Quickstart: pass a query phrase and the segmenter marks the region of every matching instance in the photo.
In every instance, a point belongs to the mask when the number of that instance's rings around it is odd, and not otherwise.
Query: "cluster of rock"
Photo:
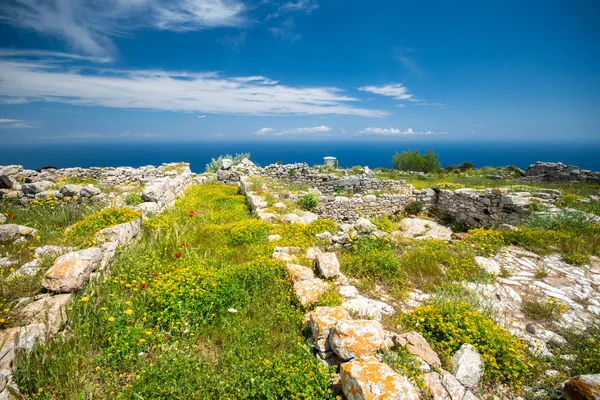
[[[254,164],[254,163],[247,158],[245,158],[235,165],[232,159],[224,159],[222,160],[220,169],[216,172],[215,176],[218,181],[227,184],[238,184],[242,176],[256,176],[262,174],[262,169]]]
[[[354,175],[339,176],[334,174],[327,174],[321,173],[319,167],[311,168],[306,163],[284,164],[270,164],[263,169],[261,175],[266,177],[299,184],[305,184],[317,189],[325,194],[329,194],[333,193],[337,190],[341,190],[351,193],[364,193],[383,190],[392,191],[396,190],[400,191],[405,188],[405,182],[400,180],[377,180],[368,167],[363,168]]]
[[[576,166],[566,165],[562,163],[546,162],[536,162],[528,167],[525,171],[524,176],[521,180],[525,182],[587,182],[600,184],[600,172],[595,172],[588,170],[583,170]]]
[[[66,320],[65,308],[72,300],[72,294],[83,289],[89,281],[97,274],[108,269],[118,247],[129,244],[138,237],[141,231],[142,216],[132,221],[103,229],[94,235],[98,246],[79,250],[58,246],[46,245],[34,250],[35,258],[14,271],[7,279],[14,279],[24,275],[34,276],[44,266],[43,260],[56,257],[51,268],[47,270],[41,284],[49,293],[37,297],[20,299],[19,304],[24,323],[19,327],[0,332],[0,399],[22,398],[17,387],[12,380],[12,365],[16,352],[23,351],[30,352],[36,343],[42,343],[58,332]],[[183,193],[186,187],[195,182],[202,183],[206,181],[207,177],[195,177],[187,167],[172,173],[153,174],[142,178],[145,186],[141,196],[146,202],[134,207],[148,213],[157,213],[169,206]],[[26,240],[36,234],[34,229],[13,224],[0,224],[0,242]],[[97,189],[93,186],[65,185],[59,190],[57,195],[86,197],[82,192]],[[20,189],[25,191],[27,196],[30,187],[51,181],[36,181],[21,185]],[[2,264],[12,263],[6,256],[0,260]],[[129,168],[114,168],[109,171],[129,171]],[[93,173],[104,169],[92,168]],[[115,176],[110,173],[104,176]],[[70,169],[79,171],[84,169]]]

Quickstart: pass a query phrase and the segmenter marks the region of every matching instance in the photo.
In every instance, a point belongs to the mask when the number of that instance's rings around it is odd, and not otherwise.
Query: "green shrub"
[[[129,206],[135,206],[140,204],[144,202],[140,193],[130,193],[126,196],[125,200],[125,204]]]
[[[488,256],[500,250],[504,246],[505,242],[503,232],[481,228],[468,230],[469,235],[467,241],[467,242],[472,245],[478,254],[484,256]]]
[[[344,195],[345,193],[345,189],[342,187],[336,187],[334,190],[335,195],[340,196]]]
[[[89,215],[85,218],[71,226],[64,234],[64,240],[70,245],[85,247],[89,247],[97,244],[94,235],[100,230],[123,223],[130,222],[141,216],[141,212],[127,208],[106,208]]]
[[[222,159],[230,159],[233,161],[233,165],[237,165],[245,158],[250,158],[250,153],[241,153],[234,156],[228,155],[229,154],[219,156],[217,159],[213,158],[206,166],[206,172],[216,173],[220,169],[222,165]]]
[[[313,193],[307,193],[300,197],[297,202],[298,206],[302,209],[308,211],[312,211],[316,209],[318,205],[319,202],[317,196]]]
[[[557,321],[560,317],[567,309],[565,305],[553,298],[547,299],[541,299],[536,296],[524,296],[522,302],[521,309],[525,315],[533,320],[543,322],[550,322]]]
[[[288,173],[291,176],[295,176],[296,174],[296,170],[293,168],[289,170]]]
[[[396,153],[393,157],[393,165],[395,169],[403,171],[415,171],[428,173],[437,171],[441,166],[439,159],[439,155],[434,153],[430,148],[425,154],[421,155],[419,150],[411,150],[400,153]]]
[[[451,308],[441,307],[437,305],[416,307],[413,311],[399,317],[399,321],[405,328],[418,330],[447,362],[464,343],[472,344],[481,355],[485,364],[485,370],[484,377],[489,381],[508,384],[515,388],[520,387],[528,370],[525,360],[525,348],[523,344],[504,329],[496,325],[492,320],[473,310],[466,303],[458,303]]]
[[[583,212],[566,210],[562,210],[554,213],[547,212],[537,213],[531,213],[526,220],[526,226],[533,228],[539,228],[547,230],[555,230],[559,229],[568,230],[582,230],[591,227],[595,222]]]
[[[416,215],[420,213],[423,209],[424,205],[423,201],[419,200],[417,200],[411,202],[407,204],[404,211],[409,215]]]

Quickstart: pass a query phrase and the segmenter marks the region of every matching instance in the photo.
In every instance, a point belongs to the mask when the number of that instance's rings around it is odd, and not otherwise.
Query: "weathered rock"
[[[0,225],[0,242],[10,241],[14,241],[20,237],[19,226],[15,224],[4,224]]]
[[[11,366],[15,356],[15,351],[24,351],[28,353],[32,350],[35,344],[40,341],[44,341],[46,337],[46,329],[44,325],[36,323],[21,327],[8,329],[4,331],[0,331],[0,370],[11,368]]]
[[[284,223],[300,223],[302,222],[302,218],[301,217],[297,215],[292,213],[287,213],[289,214],[285,214],[282,219]]]
[[[479,256],[476,256],[475,259],[476,264],[477,264],[481,267],[488,273],[494,275],[500,275],[501,273],[501,269],[500,264],[496,261],[495,260]]]
[[[454,354],[452,359],[454,368],[454,375],[465,387],[473,389],[478,387],[484,372],[484,363],[480,355],[472,345],[468,344],[463,344],[459,350]]]
[[[22,185],[21,189],[24,194],[33,196],[38,193],[45,191],[48,187],[53,185],[55,183],[48,181],[37,181],[39,182],[27,183]]]
[[[231,168],[233,164],[233,161],[230,159],[223,159],[221,163],[221,165],[222,169],[227,170]]]
[[[323,253],[322,252],[318,247],[309,247],[307,250],[306,254],[306,258],[312,260],[316,260],[319,254]]]
[[[294,283],[294,289],[297,297],[301,304],[305,307],[318,301],[324,293],[328,290],[328,286],[321,280],[317,278],[310,280],[301,280]]]
[[[400,347],[406,347],[409,352],[414,355],[419,357],[432,367],[437,369],[441,368],[441,361],[439,357],[420,333],[416,332],[407,332],[394,337],[394,345]]]
[[[600,400],[600,374],[593,375],[581,375],[568,380],[563,383],[562,391],[567,400]]]
[[[57,333],[62,325],[67,321],[66,306],[71,300],[72,296],[71,293],[45,297],[27,305],[23,310],[23,314],[29,323],[37,323],[42,324],[47,327],[50,332]]]
[[[313,346],[319,351],[323,352],[331,349],[328,339],[331,330],[336,323],[342,320],[351,319],[350,314],[343,308],[338,306],[336,307],[317,307],[314,311],[310,313],[310,322]]]
[[[134,221],[120,224],[100,230],[95,236],[97,241],[100,243],[109,242],[116,242],[119,246],[131,242],[140,233],[141,227],[141,218],[136,218]]]
[[[359,218],[354,224],[354,228],[360,233],[367,234],[377,230],[377,226],[374,224],[369,220],[365,218]]]
[[[292,262],[296,260],[296,257],[293,255],[287,253],[275,251],[272,255],[272,258],[278,260],[286,262]]]
[[[355,286],[347,285],[342,285],[344,286],[339,286],[337,289],[339,294],[344,297],[349,299],[356,298],[360,296],[358,291],[356,287]],[[347,307],[347,309],[352,309],[352,307]]]
[[[317,259],[317,267],[322,276],[326,278],[333,278],[340,274],[340,267],[339,262],[335,253],[327,252],[318,254]]]
[[[36,275],[40,267],[40,259],[34,259],[24,264],[17,270],[11,273],[8,278],[10,280],[22,276],[31,276]]]
[[[459,381],[450,373],[442,369],[440,372],[430,372],[424,375],[425,382],[434,400],[467,400],[464,395],[468,392]]]
[[[13,185],[13,183],[9,177],[5,175],[0,175],[0,189],[11,189]]]
[[[452,234],[452,230],[433,221],[416,218],[405,218],[400,221],[399,225],[401,230],[398,234],[402,237],[420,239],[432,239],[450,241]]]
[[[303,213],[303,214],[300,221],[303,224],[309,224],[317,220],[318,220],[319,217],[315,214],[307,211]]]
[[[80,196],[82,197],[86,197],[87,198],[99,195],[103,192],[98,188],[92,185],[88,185],[88,186],[83,187],[80,192]]]
[[[357,314],[360,318],[372,318],[380,321],[385,315],[392,315],[396,312],[393,307],[384,302],[372,299],[362,296],[354,296],[354,298],[345,300],[342,304],[343,307],[352,312]]]
[[[53,266],[49,269],[44,278],[42,285],[48,290],[61,293],[64,292],[72,292],[81,289],[87,282],[92,272],[99,267],[103,259],[103,251],[99,248],[91,248],[83,250],[69,253],[57,258]]]
[[[83,188],[82,186],[74,184],[69,184],[62,186],[59,190],[59,191],[62,195],[67,197],[80,196],[81,192]]]
[[[419,400],[420,396],[418,390],[410,383],[406,377],[399,374],[386,364],[378,362],[374,357],[367,357],[358,359],[342,364],[340,368],[340,376],[343,392],[348,400]]]
[[[302,280],[311,280],[315,278],[312,269],[298,264],[290,263],[286,263],[286,270],[292,281],[294,282]]]
[[[370,355],[375,351],[383,347],[385,343],[385,335],[382,325],[378,321],[368,320],[349,320],[347,321],[339,321],[330,332],[329,342],[332,349],[342,360],[349,360],[356,357],[361,357]]]

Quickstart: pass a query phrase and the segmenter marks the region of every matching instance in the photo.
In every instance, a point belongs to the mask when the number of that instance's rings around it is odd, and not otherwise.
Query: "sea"
[[[252,161],[262,166],[280,161],[284,163],[305,162],[311,165],[322,164],[325,156],[337,157],[340,167],[362,166],[391,168],[393,155],[397,152],[414,149],[425,151],[430,148],[439,155],[440,162],[444,166],[465,161],[471,162],[477,167],[514,165],[524,169],[536,161],[562,162],[569,165],[577,165],[584,169],[600,171],[600,141],[591,143],[553,143],[533,142],[529,143],[491,142],[382,142],[344,141],[294,142],[240,141],[208,141],[204,142],[159,142],[81,143],[10,145],[0,145],[0,165],[19,164],[28,169],[36,169],[46,166],[54,166],[58,168],[101,166],[130,166],[159,165],[165,162],[188,162],[193,172],[204,172],[206,163],[222,154],[251,153]]]

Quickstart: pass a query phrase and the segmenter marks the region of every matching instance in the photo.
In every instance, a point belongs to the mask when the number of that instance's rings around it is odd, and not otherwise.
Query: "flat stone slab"
[[[341,359],[345,360],[372,355],[373,352],[382,348],[385,346],[385,335],[383,327],[378,321],[368,320],[343,320],[336,323],[331,330],[329,337],[329,343],[332,349]]]
[[[312,304],[316,303],[321,297],[328,289],[328,285],[320,279],[316,278],[311,280],[301,280],[294,283],[294,289],[297,297],[301,304],[305,307]]]
[[[342,364],[340,368],[340,378],[343,392],[348,400],[416,400],[420,399],[419,391],[410,383],[406,377],[397,373],[388,365],[377,361],[374,357],[367,357],[353,360],[353,361]]]
[[[451,239],[452,231],[451,229],[439,224],[434,221],[416,218],[405,218],[400,221],[399,225],[401,230],[397,232],[399,236],[404,238],[425,239],[432,239],[448,241]]]
[[[328,339],[331,330],[336,323],[342,320],[350,320],[351,318],[348,312],[343,308],[339,306],[334,307],[318,307],[309,315],[311,329],[313,346],[319,351],[323,352],[331,349]]]
[[[56,259],[55,263],[47,272],[42,282],[42,286],[48,290],[59,293],[66,293],[75,291],[81,289],[87,282],[92,272],[101,264],[103,257],[103,251],[99,248],[90,248],[84,250],[68,253]]]

